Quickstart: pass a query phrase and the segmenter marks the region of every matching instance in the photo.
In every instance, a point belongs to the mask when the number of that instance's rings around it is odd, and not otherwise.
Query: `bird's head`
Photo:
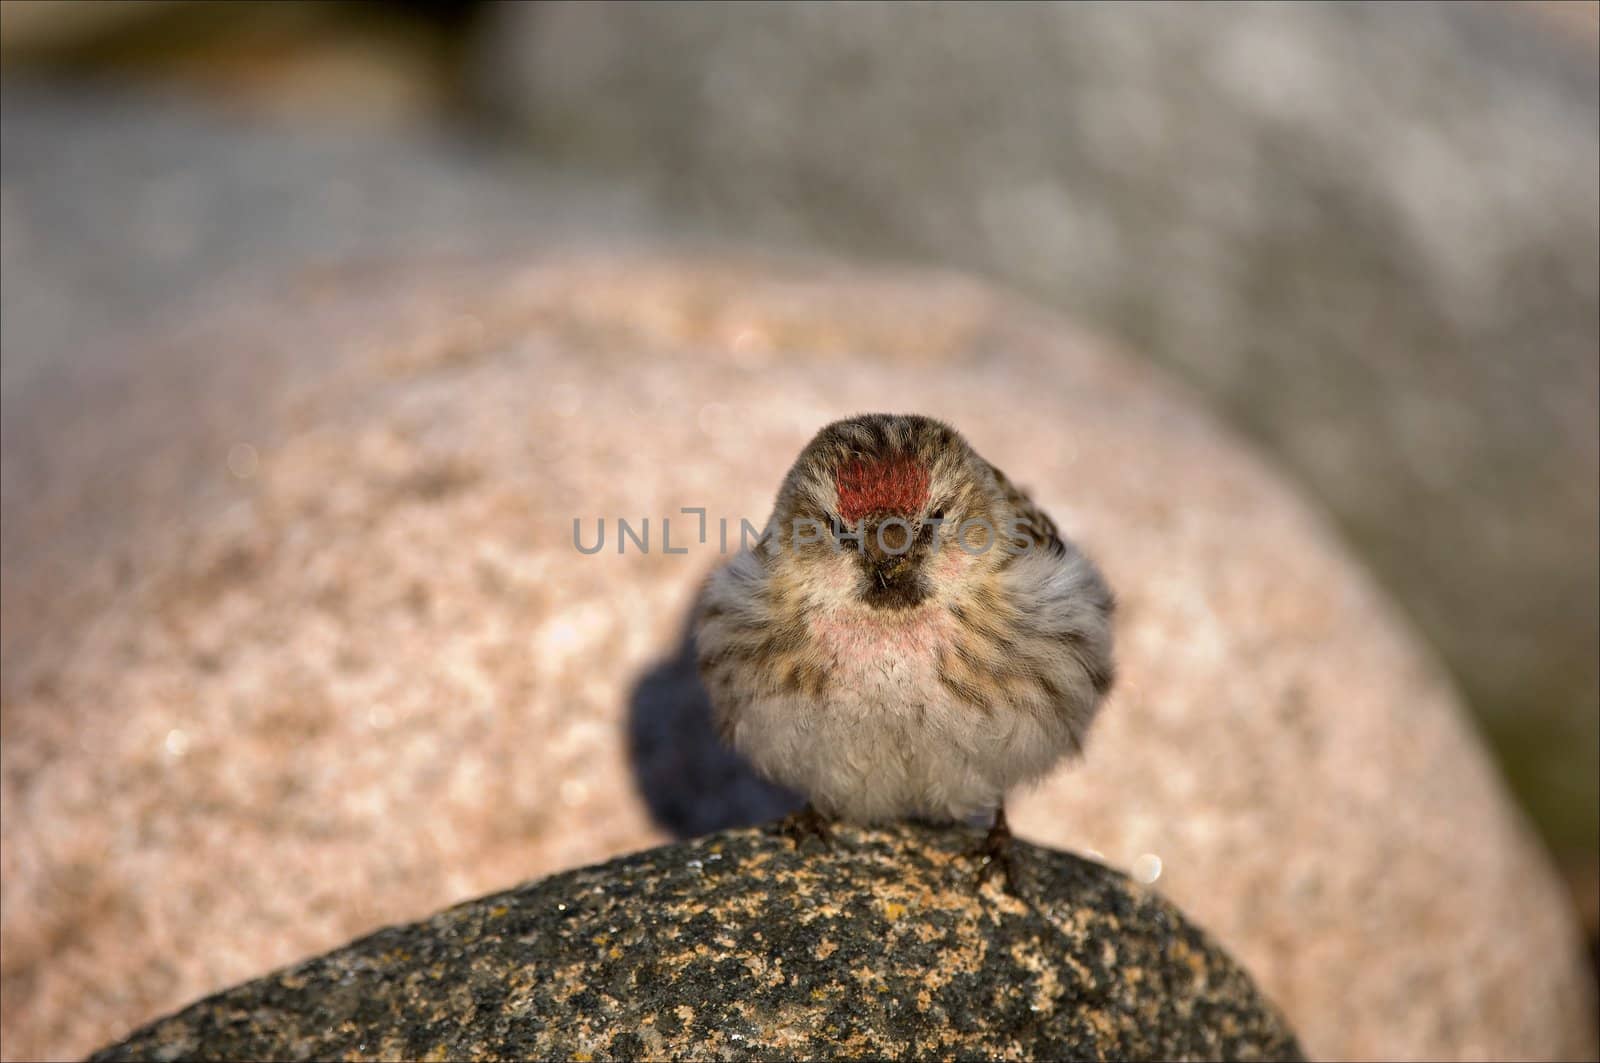
[[[801,453],[783,483],[763,545],[765,565],[815,607],[854,603],[882,610],[904,610],[959,596],[963,589],[994,570],[1016,546],[1006,535],[1013,516],[1008,498],[991,467],[949,425],[923,416],[870,414],[835,422],[822,429]]]

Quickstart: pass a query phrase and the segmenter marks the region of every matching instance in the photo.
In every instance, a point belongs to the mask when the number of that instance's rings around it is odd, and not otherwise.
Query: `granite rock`
[[[981,836],[972,831],[903,826],[879,831],[839,827],[826,847],[810,839],[800,851],[777,830],[746,829],[637,854],[461,904],[420,923],[385,929],[344,948],[208,998],[95,1054],[93,1060],[674,1058],[702,1059],[774,1055],[810,1058],[1300,1059],[1295,1037],[1242,970],[1167,901],[1098,863],[1021,843],[1014,849],[1015,892],[975,871]]]
[[[1083,760],[1017,798],[1012,819],[1021,836],[1151,878],[1251,972],[1315,1057],[1565,1057],[1593,1053],[1592,987],[1562,890],[1495,777],[1442,673],[1318,514],[1169,380],[1048,314],[956,275],[741,255],[564,251],[545,258],[396,262],[294,277],[200,313],[158,339],[130,340],[125,384],[8,414],[0,764],[4,1055],[77,1055],[184,1001],[470,896],[691,833],[766,819],[788,802],[711,744],[702,691],[681,665],[683,620],[699,580],[720,560],[719,520],[763,519],[783,470],[820,423],[869,407],[942,415],[1021,481],[1101,564],[1120,597],[1121,680]],[[607,549],[591,558],[573,548],[573,522],[608,521]],[[651,551],[616,550],[620,517],[651,522]],[[706,542],[683,506],[708,511]]]

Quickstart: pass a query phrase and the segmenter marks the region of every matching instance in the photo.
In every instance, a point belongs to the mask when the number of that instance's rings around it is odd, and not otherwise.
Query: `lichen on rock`
[[[341,949],[205,999],[95,1054],[94,1060],[281,1058],[726,1058],[730,1056],[1255,1059],[1301,1059],[1296,1038],[1242,970],[1162,897],[1087,859],[1017,842],[1014,889],[976,875],[973,831],[905,825],[883,829],[835,828],[831,845],[800,849],[770,827],[728,831],[551,877],[454,907],[422,922],[382,930]]]

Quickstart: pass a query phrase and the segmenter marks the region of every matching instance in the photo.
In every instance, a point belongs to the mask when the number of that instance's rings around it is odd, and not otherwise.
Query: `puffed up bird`
[[[924,416],[872,414],[828,424],[811,440],[787,474],[761,539],[712,575],[702,594],[695,617],[697,656],[720,735],[769,779],[807,796],[809,805],[789,826],[824,836],[829,818],[868,824],[901,818],[953,823],[993,812],[984,867],[1004,866],[1010,836],[1003,807],[1008,790],[1041,778],[1066,756],[1078,753],[1112,681],[1112,595],[1097,569],[1033,502],[948,425]]]

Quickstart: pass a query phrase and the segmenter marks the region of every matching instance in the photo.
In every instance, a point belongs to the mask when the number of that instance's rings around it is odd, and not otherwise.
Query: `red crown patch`
[[[929,476],[925,468],[910,458],[900,456],[892,458],[869,461],[855,460],[842,465],[836,474],[835,483],[839,505],[839,517],[851,524],[872,513],[887,512],[907,517],[917,513],[927,501]]]

